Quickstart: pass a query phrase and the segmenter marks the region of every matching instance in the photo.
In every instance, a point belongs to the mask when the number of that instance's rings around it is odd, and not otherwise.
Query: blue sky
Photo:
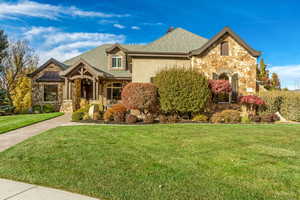
[[[272,71],[279,73],[283,87],[300,88],[300,11],[300,1],[294,0],[263,0],[242,1],[238,0],[198,0],[194,1],[158,0],[88,0],[78,0],[74,1],[60,0],[44,1],[40,0],[14,1],[0,1],[0,29],[4,29],[11,39],[27,39],[40,57],[40,63],[51,57],[62,61],[104,43],[147,43],[163,35],[170,26],[181,27],[209,39],[225,26],[229,26],[254,48],[263,52],[263,57]]]

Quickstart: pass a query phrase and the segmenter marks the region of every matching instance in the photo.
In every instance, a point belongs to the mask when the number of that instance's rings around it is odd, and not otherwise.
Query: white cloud
[[[281,81],[282,88],[284,88],[286,87],[290,89],[300,89],[300,63],[299,65],[295,65],[279,66],[274,66],[270,68],[270,71],[278,74]]]
[[[136,30],[140,30],[140,27],[138,26],[132,26],[131,29]]]
[[[97,22],[100,24],[108,24],[119,23],[115,20],[113,20],[103,19]]]
[[[114,27],[119,29],[123,29],[126,28],[124,25],[118,24],[113,24]]]
[[[62,31],[62,30],[51,27],[32,27],[23,33],[24,36],[29,39],[32,44],[36,44],[36,51],[40,58],[40,64],[52,57],[60,61],[66,60],[78,55],[85,51],[100,45],[107,43],[123,43],[125,40],[125,36],[107,33],[95,33],[75,32],[71,33]]]
[[[56,20],[65,16],[89,17],[94,17],[107,18],[116,17],[118,18],[131,16],[128,14],[114,14],[99,12],[89,11],[85,11],[78,8],[74,6],[66,7],[49,4],[40,3],[32,1],[24,1],[20,1],[15,3],[11,3],[5,2],[0,3],[0,19],[15,19],[21,16],[37,17],[41,18],[45,18],[49,19]]]
[[[25,38],[30,40],[30,38],[31,40],[33,36],[42,34],[43,33],[47,33],[57,31],[58,29],[54,27],[31,27],[31,29],[27,30],[24,34]]]

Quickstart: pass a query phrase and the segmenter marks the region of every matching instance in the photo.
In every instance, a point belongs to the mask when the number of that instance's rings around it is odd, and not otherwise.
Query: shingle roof
[[[187,53],[194,49],[198,48],[205,44],[208,40],[202,37],[181,28],[177,28],[172,31],[166,34],[160,38],[151,43],[144,45],[120,44],[120,46],[126,49],[130,52],[161,52],[168,53],[172,52],[183,53]],[[120,77],[131,77],[131,73],[128,71],[109,71],[107,64],[106,49],[115,44],[104,44],[84,53],[80,55],[65,61],[64,64],[68,65],[72,65],[77,62],[80,58],[85,60],[89,63],[94,67],[99,69],[113,76]]]
[[[48,71],[46,72],[40,77],[35,81],[39,82],[61,82],[65,80],[60,76],[58,71]]]

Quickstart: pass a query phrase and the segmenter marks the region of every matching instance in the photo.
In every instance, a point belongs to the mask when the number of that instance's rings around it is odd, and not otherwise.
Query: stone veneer
[[[225,73],[230,76],[236,73],[238,74],[238,81],[239,93],[244,95],[247,94],[252,94],[256,92],[256,70],[257,58],[252,56],[248,51],[229,35],[226,35],[216,43],[205,52],[201,55],[192,57],[192,67],[199,69],[199,71],[205,74],[209,79],[213,79],[213,73],[219,74]],[[221,56],[220,53],[221,49],[220,44],[225,41],[227,41],[229,45],[229,56]]]
[[[39,105],[48,104],[52,104],[55,106],[56,110],[60,110],[60,107],[63,101],[63,93],[64,83],[62,82],[37,82],[36,80],[44,74],[45,72],[50,71],[61,71],[61,68],[53,64],[50,64],[50,65],[36,75],[32,78],[32,105]],[[45,102],[44,99],[44,85],[58,85],[58,101],[54,102]]]

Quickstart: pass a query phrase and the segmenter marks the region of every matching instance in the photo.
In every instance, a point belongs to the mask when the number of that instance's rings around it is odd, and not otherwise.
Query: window
[[[58,100],[58,86],[56,85],[44,85],[44,101],[49,102],[53,102]]]
[[[121,68],[122,67],[121,60],[122,62],[121,56],[113,56],[112,59],[112,68]]]
[[[111,83],[107,85],[107,99],[110,100],[121,100],[121,93],[122,87],[122,83]]]
[[[222,42],[221,45],[221,56],[228,56],[229,54],[229,47],[228,42]]]

